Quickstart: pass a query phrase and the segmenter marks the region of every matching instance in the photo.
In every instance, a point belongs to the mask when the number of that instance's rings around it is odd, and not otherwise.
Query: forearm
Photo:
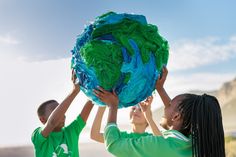
[[[161,132],[157,126],[153,119],[149,119],[148,122],[149,126],[150,126],[153,133],[153,135],[157,136],[161,136],[162,135]]]
[[[144,112],[144,115],[149,125],[150,126],[153,133],[153,135],[157,136],[160,135],[158,136],[162,135],[159,129],[153,119],[151,111],[148,111]]]
[[[102,119],[105,111],[105,107],[99,107],[96,115],[92,126],[90,135],[91,139],[92,139],[98,142],[104,143],[103,133],[101,133],[101,129]]]
[[[63,101],[57,108],[53,111],[48,120],[48,124],[53,125],[51,126],[56,126],[62,117],[63,118],[65,115],[65,113],[71,104],[72,102],[79,92],[79,90],[73,90]]]
[[[165,106],[169,106],[169,104],[171,100],[165,89],[163,87],[161,88],[157,88],[157,92],[158,92]]]
[[[85,121],[83,122],[87,122],[88,117],[94,105],[92,102],[93,101],[88,100],[90,101],[87,101],[82,110],[80,114],[81,118]]]
[[[107,123],[117,123],[117,115],[118,105],[111,105],[110,107],[109,105],[109,110]]]

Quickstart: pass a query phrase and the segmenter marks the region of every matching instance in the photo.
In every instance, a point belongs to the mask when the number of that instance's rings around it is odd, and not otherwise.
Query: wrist
[[[162,86],[160,87],[156,87],[156,90],[159,92],[164,91],[164,87]]]
[[[78,88],[74,87],[72,91],[72,93],[74,93],[78,94],[80,92],[80,88]]]
[[[146,110],[148,111],[143,112],[145,117],[152,117],[152,112],[150,110]]]
[[[145,118],[147,119],[151,119],[152,117],[152,115],[150,114],[144,114]]]
[[[111,108],[109,107],[118,108],[119,100],[118,99],[110,102],[107,102],[108,107]]]
[[[118,108],[118,104],[112,104],[107,106],[109,107],[107,108],[112,109],[117,109]]]

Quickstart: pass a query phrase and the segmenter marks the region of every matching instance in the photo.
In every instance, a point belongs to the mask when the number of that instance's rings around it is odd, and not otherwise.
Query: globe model
[[[78,37],[75,45],[72,51],[72,58],[71,65],[77,76],[81,90],[97,105],[103,106],[106,105],[96,97],[93,90],[98,88],[99,86],[109,91],[115,91],[119,98],[119,108],[136,105],[147,97],[151,95],[155,88],[156,81],[160,75],[163,67],[167,65],[169,50],[168,42],[159,34],[157,26],[147,23],[146,17],[142,15],[128,14],[124,13],[120,14],[112,12],[109,12],[96,18],[94,22],[88,25]]]

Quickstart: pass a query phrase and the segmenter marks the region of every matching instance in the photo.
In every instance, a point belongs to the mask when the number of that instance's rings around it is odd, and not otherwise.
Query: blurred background
[[[168,65],[169,73],[165,87],[172,98],[179,93],[190,92],[198,94],[207,93],[214,95],[218,98],[221,104],[225,132],[227,157],[236,157],[236,151],[236,57],[236,14],[235,9],[236,1],[232,0],[180,0],[176,1],[170,0],[136,0],[102,0],[98,1],[86,0],[72,0],[68,1],[44,0],[0,0],[0,70],[1,74],[0,81],[0,157],[31,157],[35,155],[31,141],[31,134],[36,127],[41,126],[36,113],[38,105],[49,99],[55,99],[61,102],[71,90],[72,86],[70,79],[70,67],[71,51],[75,43],[76,36],[81,33],[84,27],[100,15],[108,11],[132,13],[145,15],[149,23],[157,25],[161,35],[169,41],[170,49],[170,55]],[[112,156],[106,151],[104,146],[89,139],[90,129],[98,106],[95,106],[85,128],[80,136],[80,156],[87,157],[98,154],[104,157]],[[71,122],[80,112],[86,100],[86,96],[81,92],[67,112],[67,125]],[[129,123],[129,109],[119,109],[118,123],[122,130],[130,130]],[[161,115],[162,117],[163,105],[159,97],[156,93],[152,105],[153,115],[158,125]],[[105,126],[107,114],[103,121]]]

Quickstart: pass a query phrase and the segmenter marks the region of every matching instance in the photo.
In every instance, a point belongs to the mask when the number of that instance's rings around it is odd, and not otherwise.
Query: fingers
[[[153,95],[152,95],[147,98],[151,100],[153,99]]]
[[[152,102],[153,98],[153,96],[149,96],[148,99],[149,102]]]
[[[159,82],[164,81],[165,81],[167,76],[168,72],[167,68],[164,66],[162,70],[162,74],[159,75],[158,81],[161,81]]]
[[[101,91],[97,90],[93,90],[95,95],[99,98],[102,99],[103,98],[105,94]]]
[[[168,73],[168,71],[165,65],[162,70],[163,76],[166,77]]]
[[[103,88],[99,86],[98,89],[103,93],[107,93],[107,91],[103,89]]]
[[[93,90],[95,95],[100,99],[102,100],[105,96],[109,94],[110,92],[107,91],[102,88],[103,87],[98,86],[98,90],[95,89]]]
[[[72,71],[71,78],[71,79],[75,84],[76,77],[77,79],[74,68]]]
[[[113,95],[115,95],[117,98],[117,95],[115,91],[115,89],[113,89],[113,93],[112,91]]]
[[[144,103],[143,101],[139,103],[139,106],[145,106],[145,101]]]
[[[71,75],[71,80],[74,81],[74,70],[72,70]]]

